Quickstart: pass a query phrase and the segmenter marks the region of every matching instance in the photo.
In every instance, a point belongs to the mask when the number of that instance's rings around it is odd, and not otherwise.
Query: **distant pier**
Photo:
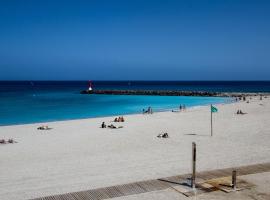
[[[143,95],[162,96],[196,96],[215,97],[233,97],[252,96],[258,96],[260,95],[265,96],[269,96],[270,94],[268,93],[251,93],[223,92],[217,92],[197,91],[178,91],[160,90],[86,90],[79,92],[82,94],[97,94],[116,95]]]

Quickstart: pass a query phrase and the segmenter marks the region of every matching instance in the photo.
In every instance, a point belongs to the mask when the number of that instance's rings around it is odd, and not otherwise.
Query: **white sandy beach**
[[[0,139],[14,138],[18,143],[14,144],[0,144],[0,200],[25,199],[90,189],[137,181],[176,175],[191,172],[191,142],[197,142],[197,167],[198,171],[259,163],[270,162],[270,98],[260,100],[253,98],[249,103],[243,102],[221,105],[217,105],[219,112],[213,114],[214,137],[210,137],[210,107],[200,107],[181,112],[174,113],[170,112],[155,113],[151,115],[125,115],[126,122],[113,124],[125,126],[121,129],[101,129],[100,126],[103,121],[109,124],[115,117],[98,118],[47,123],[53,129],[48,131],[36,130],[40,124],[34,124],[0,127]],[[169,135],[169,139],[158,139],[156,135],[166,131]],[[249,114],[243,115],[236,115],[237,108]]]

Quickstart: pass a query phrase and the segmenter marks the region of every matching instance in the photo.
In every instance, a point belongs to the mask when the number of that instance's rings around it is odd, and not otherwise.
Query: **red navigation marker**
[[[88,91],[92,91],[92,81],[89,81],[89,86]]]

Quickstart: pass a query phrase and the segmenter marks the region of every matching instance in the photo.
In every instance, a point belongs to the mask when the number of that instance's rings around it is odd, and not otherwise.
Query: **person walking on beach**
[[[149,107],[149,113],[152,114],[153,114],[153,112],[152,107]]]

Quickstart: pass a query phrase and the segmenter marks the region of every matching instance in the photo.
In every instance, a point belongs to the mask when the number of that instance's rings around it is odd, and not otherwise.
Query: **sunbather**
[[[7,141],[3,139],[1,139],[0,142],[0,144],[4,144],[11,143],[9,144],[18,143],[13,139],[8,139]]]
[[[235,114],[242,114],[240,115],[246,114],[248,114],[241,111],[243,110],[237,110],[237,113]]]
[[[9,138],[8,143],[14,143],[16,142],[12,139],[10,139]]]
[[[6,141],[3,139],[1,139],[0,142],[0,144],[6,144]]]
[[[125,121],[123,116],[118,118],[118,122],[124,122]]]
[[[36,129],[41,130],[48,130],[52,129],[47,126],[41,125],[43,126],[41,126]]]
[[[111,125],[108,125],[108,128],[116,129],[116,125],[115,127],[112,123]]]
[[[156,137],[163,138],[168,138],[169,137],[168,133],[162,133],[160,134]]]

